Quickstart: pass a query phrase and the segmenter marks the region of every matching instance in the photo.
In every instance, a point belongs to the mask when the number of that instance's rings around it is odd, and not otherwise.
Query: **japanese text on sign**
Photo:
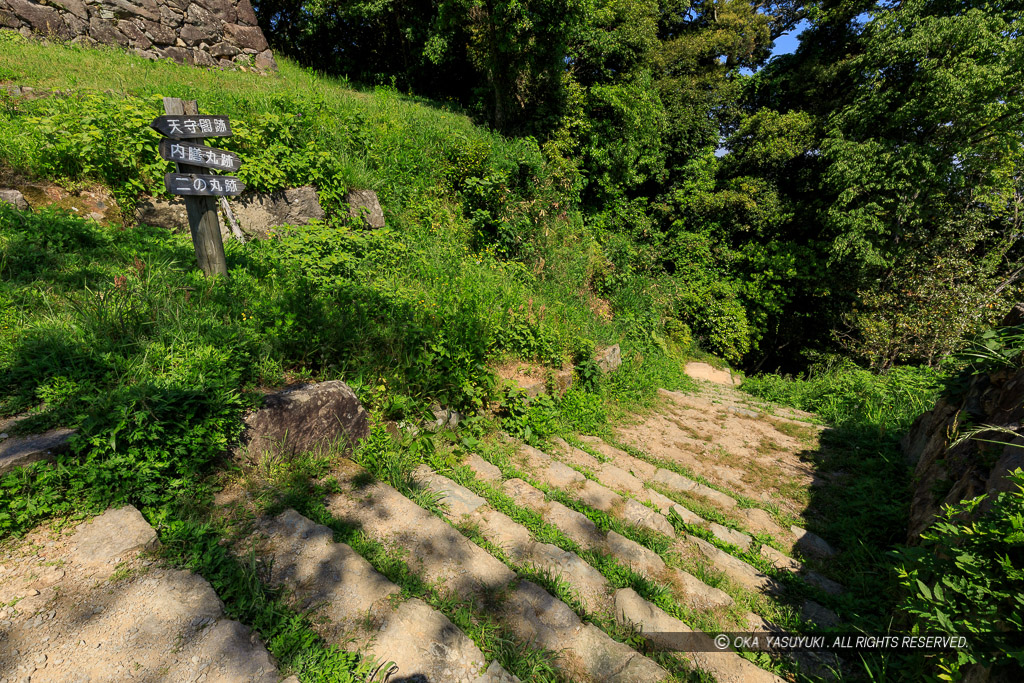
[[[164,115],[156,118],[151,125],[155,130],[172,139],[231,136],[230,124],[226,116],[176,116]]]
[[[165,186],[170,193],[177,195],[222,196],[230,196],[239,194],[245,189],[245,185],[235,177],[200,174],[189,174],[171,173],[165,175]]]

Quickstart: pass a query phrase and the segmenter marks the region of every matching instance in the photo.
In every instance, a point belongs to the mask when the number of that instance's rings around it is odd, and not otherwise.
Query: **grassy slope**
[[[515,420],[539,433],[566,425],[599,429],[608,410],[649,400],[655,387],[683,385],[680,364],[651,343],[653,295],[636,286],[617,305],[623,322],[606,320],[590,310],[595,244],[573,211],[572,182],[530,141],[511,141],[474,126],[464,115],[384,89],[358,93],[342,82],[303,71],[284,59],[278,76],[199,70],[134,58],[115,51],[39,45],[0,33],[0,81],[69,93],[60,97],[0,100],[0,175],[17,182],[48,178],[74,190],[99,182],[111,188],[127,215],[138,192],[159,193],[166,165],[158,159],[149,120],[160,113],[160,95],[198,99],[203,111],[231,115],[237,135],[222,144],[243,156],[243,181],[262,192],[307,183],[316,185],[329,217],[282,240],[226,245],[231,279],[208,281],[197,272],[188,236],[143,226],[104,226],[55,209],[23,213],[0,204],[0,416],[30,411],[23,432],[62,424],[80,429],[72,450],[51,466],[36,466],[0,477],[0,543],[44,520],[71,519],[112,504],[134,503],[159,527],[171,562],[198,570],[213,583],[233,616],[257,627],[284,668],[310,680],[344,681],[364,674],[356,657],[332,649],[218,542],[226,532],[206,511],[212,489],[231,467],[221,457],[238,435],[242,410],[255,402],[258,387],[295,379],[346,379],[378,416],[416,419],[433,400],[468,409],[502,399],[488,366],[510,358],[555,366],[578,359],[586,372],[594,345],[622,342],[625,371],[573,393],[560,405],[522,406]],[[377,189],[387,214],[388,230],[365,233],[348,225],[341,198],[350,186]],[[529,652],[500,656],[503,641],[490,636],[486,648],[517,672],[530,669]],[[496,425],[477,420],[468,429],[478,437]]]
[[[188,236],[145,227],[106,227],[57,212],[22,213],[0,208],[0,415],[32,410],[23,431],[62,424],[82,429],[76,450],[89,457],[84,467],[70,461],[45,488],[51,497],[0,511],[0,532],[22,528],[36,518],[73,509],[74,489],[102,504],[123,500],[157,506],[197,484],[200,472],[237,435],[239,415],[258,385],[277,385],[289,378],[346,379],[369,406],[392,418],[417,418],[432,401],[470,410],[500,398],[488,365],[508,358],[555,366],[588,359],[596,345],[622,342],[627,370],[591,394],[575,393],[564,412],[591,424],[620,401],[634,404],[650,398],[655,387],[685,383],[678,363],[652,343],[654,283],[649,294],[634,288],[609,322],[588,307],[595,243],[574,213],[563,170],[552,166],[532,141],[511,141],[474,126],[465,116],[382,89],[359,93],[338,80],[316,76],[282,59],[278,76],[201,70],[135,58],[116,51],[40,45],[6,35],[0,41],[0,76],[19,85],[72,92],[62,97],[5,100],[0,108],[0,161],[21,176],[51,178],[73,189],[104,182],[128,210],[139,191],[159,192],[168,166],[155,154],[158,137],[146,124],[160,112],[159,95],[199,99],[203,111],[229,114],[237,134],[223,143],[243,157],[245,182],[261,190],[315,183],[329,216],[324,223],[291,231],[288,239],[227,245],[231,280],[208,282],[196,272]],[[372,187],[380,192],[390,227],[368,234],[350,226],[340,201],[349,187]],[[536,432],[550,416],[548,406],[537,417]]]

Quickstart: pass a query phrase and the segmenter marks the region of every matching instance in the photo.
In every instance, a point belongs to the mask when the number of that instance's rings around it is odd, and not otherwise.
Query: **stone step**
[[[603,575],[576,555],[551,544],[535,541],[527,529],[504,514],[491,508],[484,500],[464,487],[433,471],[426,465],[421,465],[413,471],[413,478],[423,486],[443,495],[447,508],[446,516],[457,524],[468,524],[478,530],[483,537],[506,553],[511,561],[520,565],[531,565],[554,576],[560,576],[570,583],[588,612],[610,611],[609,587]],[[468,499],[475,503],[471,506],[463,504]]]
[[[584,549],[611,555],[628,567],[650,578],[667,584],[676,588],[682,600],[695,609],[710,609],[731,605],[734,600],[721,590],[707,585],[689,573],[667,566],[657,553],[613,531],[604,534],[586,515],[569,508],[558,502],[548,500],[543,493],[520,479],[508,479],[501,484],[502,490],[518,505],[535,511],[548,523],[554,526]]]
[[[0,476],[18,467],[23,467],[35,462],[54,460],[56,455],[69,450],[71,438],[76,434],[75,430],[63,428],[52,429],[42,433],[17,436],[12,436],[10,433],[18,423],[24,420],[27,416],[17,416],[10,418],[0,418]]]
[[[669,676],[663,668],[589,624],[584,624],[569,606],[528,581],[520,581],[505,564],[471,541],[450,525],[382,482],[366,483],[366,473],[357,464],[345,461],[335,471],[342,492],[328,496],[327,509],[340,521],[357,526],[370,537],[394,549],[403,551],[410,568],[432,583],[461,597],[475,600],[479,610],[491,613],[509,628],[519,640],[556,653],[555,664],[567,678],[612,683],[631,681],[657,681]],[[474,515],[481,506],[476,495],[448,481],[450,512],[464,520]],[[581,577],[585,570],[578,564],[571,568]],[[501,525],[505,520],[495,516],[490,519],[494,525]],[[515,537],[515,529],[505,532]],[[551,561],[560,559],[552,553]]]
[[[454,502],[446,513],[451,520],[475,525],[488,541],[500,547],[517,562],[529,562],[565,579],[584,596],[588,611],[600,611],[604,609],[615,614],[617,621],[628,626],[636,626],[646,633],[665,631],[694,632],[682,622],[671,617],[630,589],[613,590],[605,578],[575,554],[533,540],[528,530],[501,513],[493,510],[480,498],[480,503],[469,512],[458,502],[477,496],[464,487],[435,472],[424,464],[414,471],[416,481]],[[778,679],[731,652],[699,653],[688,655],[691,664],[711,673],[720,681],[739,681],[737,671],[754,681],[774,681]],[[629,610],[623,611],[624,596],[629,596],[625,603]],[[495,472],[482,467],[492,477]]]
[[[564,603],[529,581],[523,581],[515,588],[502,605],[504,619],[521,638],[543,648],[561,654],[558,661],[564,674],[571,680],[589,680],[595,683],[612,682],[648,683],[669,678],[668,672],[648,658],[638,653],[627,645],[613,640],[594,625],[584,622]]]
[[[740,559],[695,536],[689,535],[677,542],[677,549],[685,555],[692,556],[698,554],[708,560],[713,568],[723,573],[726,577],[745,588],[772,596],[780,596],[784,590],[781,584],[759,570]],[[838,623],[838,617],[832,610],[808,600],[803,603],[802,611],[805,618],[821,625]],[[843,589],[840,585],[814,572],[804,571],[801,575],[806,581],[833,595],[841,593]]]
[[[564,465],[539,449],[524,445],[519,450],[520,463],[545,484],[561,488],[591,507],[611,514],[635,526],[657,531],[671,538],[676,538],[675,531],[668,519],[631,498],[623,498],[601,484]],[[713,567],[744,588],[778,597],[782,595],[783,586],[760,570],[697,537],[684,534],[685,538],[695,544]],[[816,572],[807,569],[799,562],[768,546],[762,546],[761,553],[778,568],[794,572],[809,583],[832,595],[843,593],[842,585]],[[718,539],[746,551],[751,549],[754,540],[748,535],[714,522],[708,522],[680,505],[672,503],[671,507],[685,522],[706,528]],[[681,571],[671,582],[686,596],[687,603],[694,607],[710,604],[705,584],[690,574]],[[593,472],[600,471],[601,462],[580,449],[576,449],[560,439],[555,439],[560,454],[577,466]],[[653,566],[647,561],[647,575],[666,579],[665,565]],[[639,554],[632,548],[620,548],[616,557],[635,557]],[[557,506],[555,510],[558,517],[564,519],[566,515]],[[586,516],[570,511],[575,519]],[[489,471],[490,476],[500,472],[495,468]]]
[[[677,534],[668,519],[631,498],[623,498],[603,485],[575,472],[581,479],[563,488],[589,506],[612,514],[635,526],[657,531],[672,538]],[[747,534],[714,522],[708,522],[680,505],[666,498],[666,506],[673,510],[687,523],[707,528],[717,539],[746,551],[750,550],[754,540]],[[796,573],[810,583],[833,595],[837,595],[844,590],[841,585],[816,572],[807,569],[798,561],[769,546],[762,546],[761,554],[772,562],[778,568]],[[560,447],[559,453],[577,465],[597,472],[601,463],[597,459],[583,451],[575,448],[560,439],[555,439],[555,444]],[[749,569],[737,570],[735,564],[718,559],[728,573],[741,572],[740,578],[736,580],[746,587],[765,585],[774,589],[774,584],[767,583],[761,578],[767,576],[744,563]],[[541,478],[558,467],[549,462],[551,458],[545,453],[527,446],[529,461],[539,468]],[[570,479],[564,476],[560,480]]]
[[[654,490],[645,488],[640,480],[616,466],[601,462],[586,452],[572,446],[558,437],[552,440],[559,450],[555,451],[557,457],[566,459],[576,465],[593,471],[599,482],[591,480],[576,485],[576,495],[590,506],[610,513],[614,512],[630,523],[662,533],[670,537],[675,537],[675,529],[666,517],[674,509],[684,522],[705,527],[719,540],[748,550],[753,542],[749,535],[716,523],[708,522],[686,508]],[[661,510],[661,515],[633,499],[628,498],[624,501],[610,489],[623,491],[634,495],[638,485],[641,492],[640,499],[651,502]],[[542,462],[547,453],[531,454],[531,461]],[[603,478],[610,473],[610,478]]]
[[[293,510],[287,510],[274,518],[261,520],[258,529],[262,537],[261,556],[271,559],[271,583],[286,587],[304,608],[328,620],[324,627],[329,641],[367,655],[404,680],[457,681],[487,681],[512,680],[504,670],[487,669],[485,656],[474,643],[442,614],[415,597],[393,605],[402,590],[378,572],[363,558],[347,545],[333,542],[333,533],[328,527],[316,524]]]
[[[198,678],[229,683],[276,683],[281,677],[266,648],[249,627],[225,617],[222,603],[208,581],[190,571],[159,568],[139,552],[159,546],[155,531],[133,506],[111,510],[80,525],[72,534],[54,534],[50,528],[28,535],[28,547],[14,563],[0,567],[0,679],[51,681],[97,680],[194,681]],[[4,606],[17,600],[14,607]]]
[[[365,483],[368,474],[354,462],[344,460],[339,463],[335,475],[345,493],[328,496],[327,502],[330,513],[340,521],[361,528],[365,533],[389,546],[407,552],[406,560],[412,570],[431,583],[461,596],[484,602],[494,593],[508,585],[516,577],[505,565],[440,519],[404,496],[392,487],[381,482]]]
[[[732,651],[710,652],[678,652],[678,634],[695,633],[685,623],[673,617],[640,596],[629,587],[616,591],[614,598],[616,620],[627,626],[640,626],[643,633],[651,644],[684,656],[695,666],[713,674],[718,683],[782,683],[783,679],[759,667]],[[672,647],[674,639],[677,647]]]
[[[742,522],[745,527],[755,532],[767,533],[785,547],[798,550],[805,555],[828,559],[834,556],[835,552],[828,543],[813,533],[794,525],[786,529],[780,526],[767,511],[760,508],[739,508],[737,500],[726,494],[694,481],[675,472],[661,468],[633,456],[608,444],[598,437],[580,436],[580,440],[612,461],[617,468],[645,481],[653,482],[669,489],[704,498],[725,509],[725,513]],[[661,512],[668,513],[663,507]]]

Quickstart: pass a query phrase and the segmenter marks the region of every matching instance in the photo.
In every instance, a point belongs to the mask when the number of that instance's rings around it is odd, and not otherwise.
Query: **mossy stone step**
[[[421,679],[442,682],[461,683],[515,680],[502,670],[487,667],[484,655],[474,643],[443,614],[416,598],[392,604],[402,590],[375,570],[370,564],[347,545],[333,542],[333,532],[327,527],[316,524],[293,510],[288,510],[272,519],[261,520],[258,526],[264,554],[272,559],[272,584],[286,586],[301,605],[328,619],[325,629],[333,643],[355,648],[382,663],[394,662],[396,674],[405,680]]]

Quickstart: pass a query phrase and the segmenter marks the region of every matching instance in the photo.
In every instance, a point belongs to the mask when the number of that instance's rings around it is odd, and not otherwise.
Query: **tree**
[[[834,199],[821,216],[830,241],[830,262],[854,267],[861,307],[847,316],[853,348],[883,368],[897,361],[933,362],[954,348],[963,336],[986,322],[985,314],[1020,276],[1020,218],[1015,212],[1019,201],[1024,119],[1024,41],[1020,41],[1024,12],[1018,3],[949,2],[945,0],[906,0],[898,6],[875,13],[860,37],[864,52],[848,63],[857,80],[852,100],[828,118],[820,152],[827,166],[822,186]]]

